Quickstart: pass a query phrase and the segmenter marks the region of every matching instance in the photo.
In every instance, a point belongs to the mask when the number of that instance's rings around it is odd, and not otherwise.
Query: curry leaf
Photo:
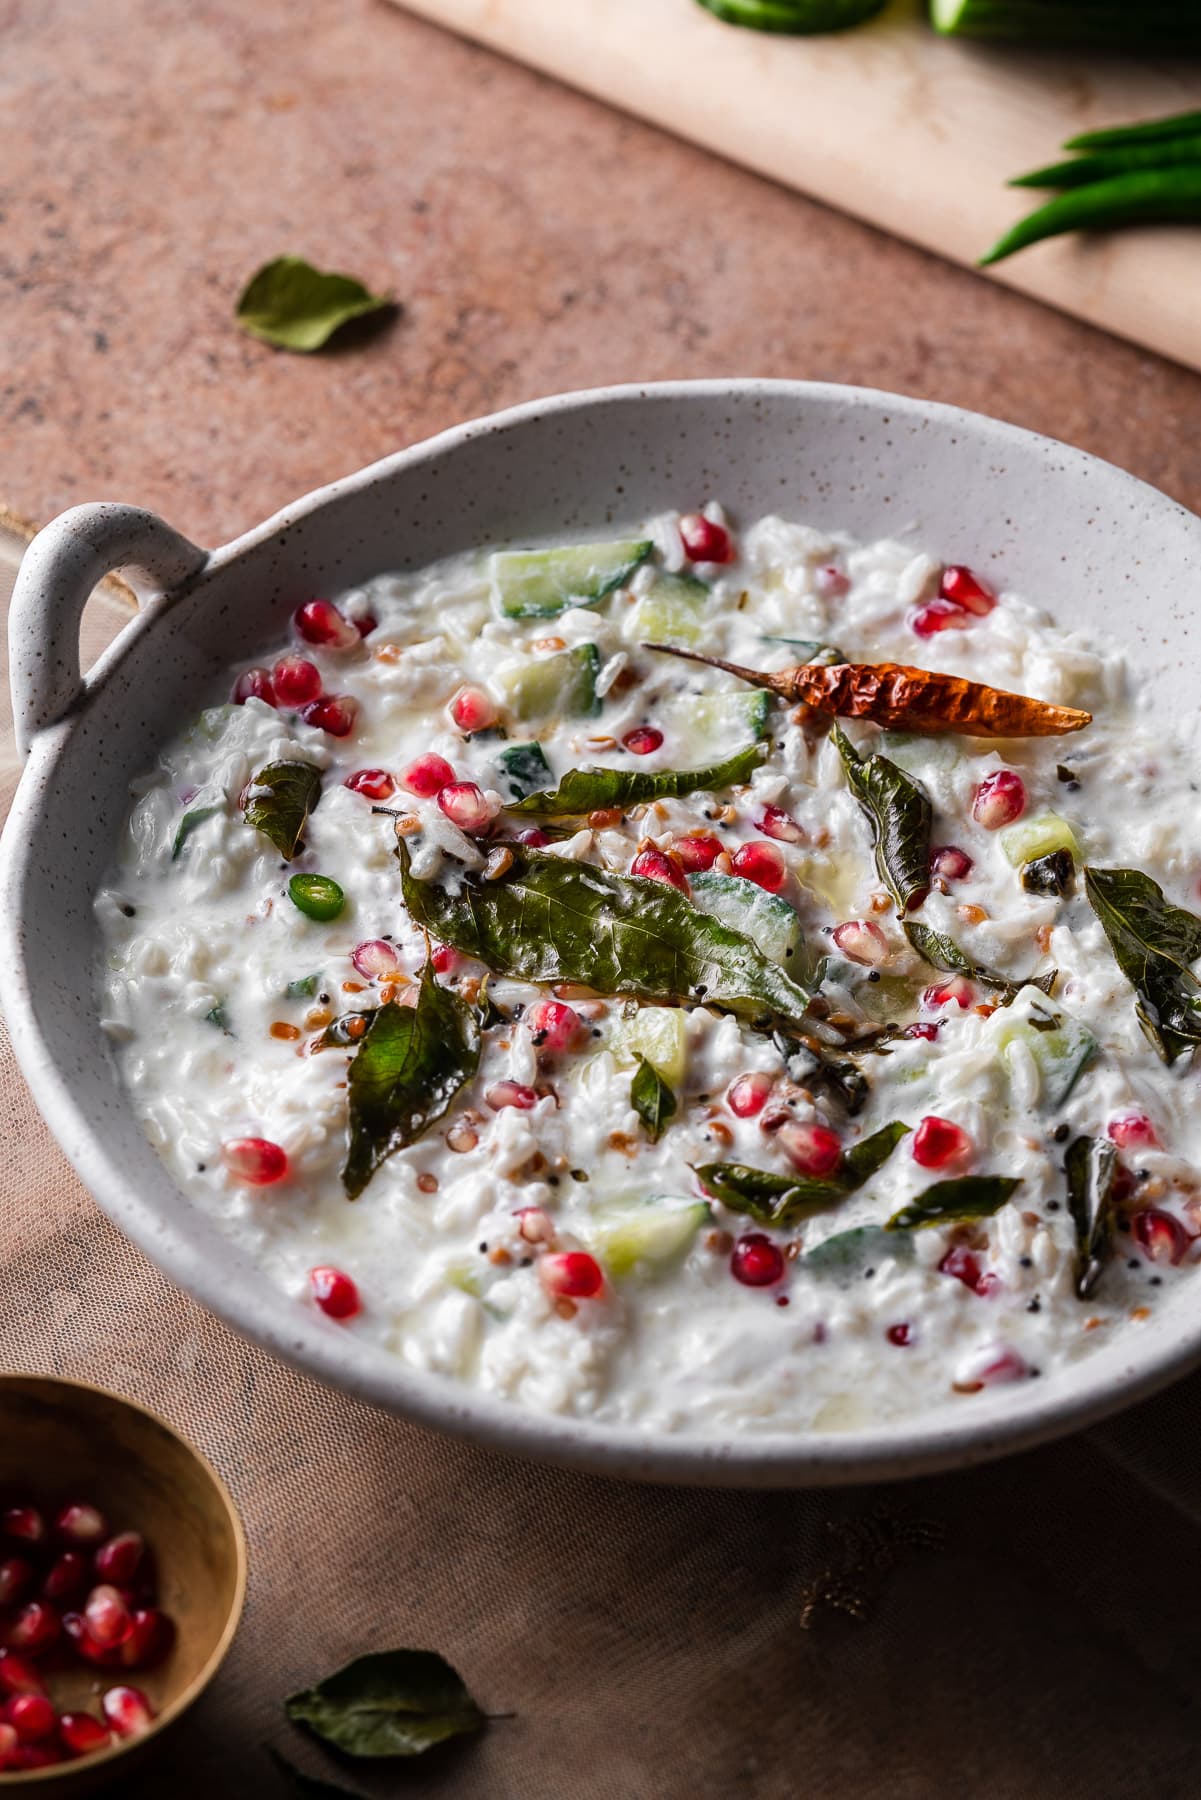
[[[596,809],[621,808],[658,799],[678,797],[700,790],[712,791],[748,781],[765,754],[762,744],[753,743],[720,763],[694,770],[645,772],[636,770],[590,767],[568,771],[554,790],[533,793],[509,806],[509,812],[546,816],[584,815]]]
[[[1024,979],[1014,980],[973,961],[947,936],[919,923],[909,921],[904,924],[904,931],[912,946],[932,966],[950,973],[962,975],[998,992],[1002,1005],[1009,1005],[1024,986],[1033,986],[1049,996],[1053,990],[1059,972],[1054,968]]]
[[[1075,1227],[1077,1244],[1076,1293],[1082,1299],[1090,1298],[1103,1270],[1113,1231],[1113,1188],[1118,1166],[1116,1147],[1109,1140],[1082,1136],[1075,1137],[1069,1146],[1065,1158],[1070,1213]]]
[[[701,911],[674,888],[648,878],[625,876],[513,844],[508,872],[493,882],[463,873],[455,890],[412,877],[408,843],[398,834],[403,899],[414,922],[442,942],[484,962],[491,972],[530,981],[581,983],[604,995],[627,995],[649,1001],[705,1003],[756,1023],[777,1021],[799,1027],[808,1004],[808,994],[744,936]]]
[[[171,856],[171,861],[178,860],[192,834],[207,819],[224,811],[224,802],[215,802],[192,808],[182,816],[173,841]]]
[[[896,1262],[910,1262],[914,1255],[912,1238],[904,1232],[888,1233],[883,1227],[867,1225],[852,1228],[824,1239],[801,1258],[804,1267],[816,1274],[847,1277],[861,1273],[866,1267],[885,1259]]]
[[[872,828],[877,870],[902,913],[919,906],[929,892],[932,807],[925,790],[894,762],[878,753],[863,759],[836,723],[831,732],[850,786]]]
[[[237,302],[236,319],[245,331],[277,348],[306,353],[321,349],[336,331],[353,319],[395,307],[391,297],[373,295],[359,280],[343,274],[319,271],[302,258],[283,256],[266,263],[249,281]]]
[[[1159,885],[1137,869],[1084,869],[1086,895],[1103,928],[1118,966],[1136,991],[1136,1015],[1143,1030],[1161,1058],[1168,1064],[1201,1042],[1201,985],[1190,966],[1201,954],[1201,919],[1167,902]]]
[[[354,1016],[368,1020],[349,1070],[349,1150],[342,1172],[343,1187],[351,1200],[357,1197],[383,1162],[396,1151],[416,1141],[448,1109],[456,1093],[477,1071],[480,1053],[480,1030],[477,1015],[456,993],[436,982],[427,964],[421,975],[416,1004],[408,1007],[390,1003]]]
[[[970,1221],[995,1214],[1009,1199],[1021,1184],[1021,1178],[985,1175],[962,1177],[935,1183],[890,1217],[885,1226],[888,1231],[912,1230],[945,1223]]]
[[[678,1109],[678,1103],[669,1085],[657,1069],[640,1053],[637,1058],[637,1068],[631,1083],[631,1103],[652,1140],[657,1141],[663,1130]]]
[[[733,1163],[716,1163],[699,1166],[696,1171],[704,1186],[733,1211],[744,1213],[768,1225],[779,1227],[792,1225],[816,1211],[829,1207],[861,1187],[884,1163],[910,1128],[901,1122],[892,1122],[846,1151],[834,1172],[827,1178],[788,1176]]]
[[[363,1759],[415,1756],[446,1740],[482,1729],[487,1720],[453,1667],[436,1652],[404,1649],[363,1655],[313,1687],[289,1697],[285,1704],[287,1716],[345,1754]]]
[[[309,815],[319,801],[321,790],[321,773],[312,764],[280,761],[266,766],[252,779],[245,792],[242,809],[247,823],[265,834],[284,858],[289,861],[302,846],[302,835]]]

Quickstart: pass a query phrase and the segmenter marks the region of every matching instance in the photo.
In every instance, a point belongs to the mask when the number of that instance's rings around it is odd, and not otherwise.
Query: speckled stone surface
[[[103,0],[0,0],[0,118],[6,120],[0,186],[0,498],[37,522],[82,499],[117,498],[152,507],[202,544],[226,538],[307,489],[462,418],[542,393],[622,379],[741,373],[847,380],[953,401],[1050,433],[1122,463],[1187,502],[1201,499],[1201,448],[1194,429],[1201,379],[1011,295],[482,52],[374,0]],[[242,282],[263,260],[288,250],[354,273],[405,303],[400,320],[372,341],[312,360],[279,354],[239,335],[230,316]]]

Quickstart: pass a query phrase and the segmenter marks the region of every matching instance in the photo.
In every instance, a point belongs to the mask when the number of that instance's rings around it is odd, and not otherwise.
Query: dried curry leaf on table
[[[1110,1140],[1080,1135],[1070,1143],[1065,1158],[1069,1208],[1076,1233],[1077,1253],[1075,1286],[1079,1299],[1089,1298],[1095,1290],[1107,1258],[1113,1231],[1113,1189],[1118,1167],[1117,1149]]]
[[[480,1054],[480,1027],[477,1013],[452,990],[437,983],[428,964],[421,973],[416,1004],[410,1007],[391,1003],[350,1016],[367,1021],[349,1069],[349,1149],[341,1174],[347,1197],[357,1199],[381,1164],[396,1151],[413,1143],[448,1110],[460,1088],[477,1073]]]
[[[948,936],[920,923],[909,921],[904,924],[904,931],[912,947],[933,967],[974,980],[996,992],[1002,1005],[1009,1005],[1024,986],[1033,986],[1049,996],[1053,991],[1059,972],[1053,968],[1023,979],[1014,980],[973,961]]]
[[[889,1232],[918,1229],[945,1223],[967,1222],[995,1214],[1022,1184],[1022,1178],[981,1175],[955,1178],[935,1183],[890,1217],[884,1228]]]
[[[302,846],[303,833],[310,813],[315,809],[321,794],[321,772],[309,763],[279,761],[267,765],[252,778],[245,791],[243,802],[243,814],[248,824],[265,834],[285,860],[290,860]]]
[[[640,1053],[637,1058],[637,1067],[631,1083],[631,1103],[652,1141],[657,1141],[663,1130],[678,1110],[678,1103],[670,1086],[655,1067]]]
[[[713,791],[747,782],[766,754],[762,744],[754,743],[719,763],[698,769],[678,771],[647,771],[590,767],[567,771],[555,789],[536,792],[509,805],[507,811],[518,814],[548,817],[585,815],[596,809],[621,808],[665,798],[676,798],[698,791]]]
[[[340,328],[359,317],[395,311],[395,302],[388,296],[374,295],[355,277],[316,269],[301,257],[281,256],[262,266],[248,282],[237,303],[236,320],[246,332],[279,349],[308,353],[321,349]]]
[[[805,704],[818,711],[841,717],[867,719],[879,725],[919,733],[954,732],[978,737],[1011,738],[1058,736],[1079,730],[1091,723],[1091,713],[1051,704],[945,674],[893,663],[820,665],[809,663],[777,673],[767,673],[668,644],[650,643],[643,646],[716,667],[774,692],[791,704]]]
[[[481,1730],[487,1721],[456,1671],[443,1657],[432,1651],[404,1649],[363,1655],[314,1686],[289,1697],[284,1706],[288,1717],[348,1756],[363,1758],[412,1757],[452,1738]]]
[[[894,1121],[847,1150],[836,1169],[826,1178],[788,1176],[737,1163],[714,1163],[699,1166],[695,1171],[705,1187],[733,1211],[746,1214],[771,1227],[786,1227],[836,1203],[861,1187],[885,1162],[911,1127]]]
[[[1084,868],[1086,895],[1104,931],[1116,961],[1136,993],[1136,1014],[1144,1032],[1165,1064],[1201,1044],[1201,984],[1190,966],[1201,956],[1201,919],[1167,901],[1160,886],[1139,870]]]
[[[881,754],[861,756],[836,724],[831,733],[849,784],[872,829],[877,870],[902,914],[920,905],[929,891],[932,807],[925,789],[896,764]]]
[[[413,921],[439,940],[483,962],[493,973],[530,981],[579,983],[605,995],[622,995],[663,1003],[703,1003],[761,1025],[779,1023],[799,1028],[810,996],[747,938],[700,910],[674,888],[647,878],[622,875],[513,844],[508,872],[491,882],[464,872],[456,890],[412,877],[408,843],[397,835],[403,899]]]

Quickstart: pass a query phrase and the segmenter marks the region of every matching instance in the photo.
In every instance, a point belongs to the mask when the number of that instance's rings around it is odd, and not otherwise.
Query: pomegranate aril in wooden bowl
[[[117,1787],[132,1760],[150,1756],[168,1729],[207,1685],[230,1645],[241,1614],[245,1582],[245,1544],[234,1505],[216,1473],[170,1426],[137,1405],[96,1388],[42,1376],[0,1375],[0,1568],[6,1599],[0,1611],[0,1795],[35,1787],[39,1796],[74,1796]]]

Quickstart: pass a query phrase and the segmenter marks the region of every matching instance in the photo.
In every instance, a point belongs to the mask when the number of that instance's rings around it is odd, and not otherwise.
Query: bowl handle
[[[78,506],[60,515],[34,537],[23,558],[14,588],[9,621],[10,670],[15,731],[19,753],[25,757],[36,734],[59,721],[86,690],[79,659],[79,627],[84,605],[98,582],[114,570],[128,570],[140,606],[191,581],[205,565],[209,555],[176,532],[155,514],[131,506],[105,503]]]

